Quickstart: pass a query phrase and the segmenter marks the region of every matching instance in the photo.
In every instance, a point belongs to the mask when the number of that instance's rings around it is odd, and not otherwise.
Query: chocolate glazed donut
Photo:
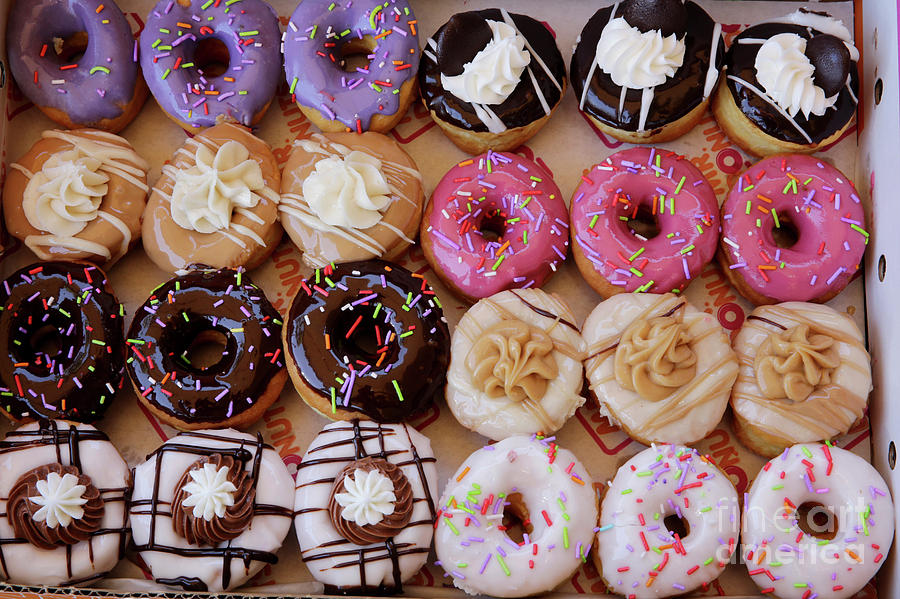
[[[288,370],[301,397],[312,407],[327,417],[337,420],[348,420],[361,415],[380,422],[401,422],[422,411],[444,387],[449,360],[450,335],[439,300],[424,278],[401,267],[379,260],[346,263],[321,270],[305,282],[292,301],[284,329],[284,349],[289,356]]]
[[[428,109],[435,112],[436,117],[458,127],[476,132],[488,132],[488,127],[476,113],[473,105],[444,90],[440,74],[457,75],[463,72],[463,66],[474,58],[486,45],[491,38],[491,32],[485,21],[505,22],[504,15],[499,8],[476,11],[456,14],[427,41],[420,63],[418,76],[422,97]],[[529,45],[533,59],[529,66],[534,80],[525,72],[512,93],[501,104],[489,106],[508,129],[525,126],[547,115],[540,98],[541,94],[551,109],[559,102],[566,79],[565,65],[552,34],[545,25],[525,15],[507,13]]]
[[[199,267],[183,276],[174,278],[157,288],[137,312],[129,330],[127,342],[132,359],[128,363],[129,374],[141,399],[154,414],[180,429],[193,430],[210,427],[249,426],[276,399],[287,377],[281,359],[280,316],[261,290],[240,270],[224,269],[218,270]],[[223,341],[222,358],[212,364],[190,363],[197,344]]]
[[[653,88],[653,100],[648,111],[644,131],[653,131],[686,116],[709,96],[713,88],[707,84],[708,74],[712,68],[716,73],[722,67],[725,45],[712,18],[696,3],[689,1],[683,5],[686,12],[684,39],[684,62],[676,72],[663,83]],[[570,64],[570,74],[574,91],[581,104],[581,110],[610,127],[627,131],[639,131],[642,100],[642,89],[628,89],[619,111],[622,88],[614,83],[610,75],[598,68],[593,68],[598,40],[610,19],[625,16],[625,3],[611,6],[597,11],[587,23],[582,31]],[[659,24],[665,26],[665,19],[658,16]],[[646,29],[645,23],[631,24]],[[717,44],[713,52],[713,38]],[[592,72],[590,82],[585,81]],[[615,15],[610,14],[618,6]],[[673,32],[664,30],[667,35]]]
[[[849,84],[840,85],[836,102],[820,116],[810,113],[807,119],[800,112],[793,118],[810,139],[807,139],[771,101],[748,87],[745,82],[759,89],[763,88],[756,78],[755,60],[761,45],[757,43],[742,43],[742,40],[766,40],[780,33],[793,33],[809,41],[820,35],[818,31],[805,26],[775,22],[756,25],[745,30],[732,41],[726,60],[727,70],[727,87],[742,113],[765,133],[780,140],[797,144],[816,144],[827,139],[844,127],[856,113],[859,84],[857,63],[846,58],[849,63]]]
[[[21,268],[0,284],[0,378],[0,402],[4,415],[14,421],[23,421],[46,417],[89,423],[100,419],[123,382],[125,365],[123,309],[113,294],[104,272],[93,264],[68,262],[46,262]]]

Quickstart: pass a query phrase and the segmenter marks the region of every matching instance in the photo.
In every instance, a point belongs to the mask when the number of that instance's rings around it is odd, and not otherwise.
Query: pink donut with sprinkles
[[[575,191],[570,207],[571,232],[576,263],[587,282],[604,297],[624,292],[680,293],[714,257],[719,228],[718,202],[711,186],[699,170],[685,158],[669,151],[648,147],[638,147],[617,152],[582,175],[582,182]]]
[[[508,289],[539,287],[549,279],[566,257],[568,245],[568,226],[565,203],[548,170],[532,161],[511,153],[490,151],[459,163],[447,172],[434,190],[421,224],[421,243],[427,260],[445,284],[456,294],[471,302]]]
[[[865,228],[865,211],[851,181],[837,169],[818,158],[805,155],[775,155],[757,162],[744,173],[729,194],[722,207],[722,235],[720,241],[719,261],[732,284],[749,300],[759,305],[791,301],[825,302],[836,296],[857,273],[869,236]]]

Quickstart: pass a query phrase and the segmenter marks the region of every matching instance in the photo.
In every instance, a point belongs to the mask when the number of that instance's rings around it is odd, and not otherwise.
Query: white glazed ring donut
[[[0,444],[0,518],[0,580],[23,585],[80,585],[96,581],[110,571],[124,554],[129,534],[125,502],[131,486],[131,476],[126,464],[105,434],[90,425],[58,420],[43,420],[27,424],[9,433]]]
[[[325,426],[311,444],[298,468],[295,499],[295,526],[303,560],[315,578],[341,593],[357,590],[377,590],[383,592],[402,592],[402,583],[417,573],[425,563],[430,550],[435,512],[433,493],[437,490],[437,473],[429,439],[405,424],[380,424],[370,421],[337,421]]]
[[[134,470],[135,483],[130,509],[130,520],[136,549],[157,582],[191,591],[219,592],[241,586],[267,564],[277,563],[276,553],[290,529],[293,501],[293,481],[282,459],[261,437],[229,429],[185,432],[167,441]]]
[[[592,481],[578,459],[569,451],[557,446],[552,438],[540,439],[533,436],[513,436],[478,450],[469,456],[449,481],[441,500],[435,534],[435,548],[439,563],[451,576],[455,585],[466,592],[499,597],[523,597],[552,590],[571,575],[588,557],[597,516],[597,501]],[[526,532],[519,544],[508,535],[503,524],[505,507],[512,505]]]
[[[846,450],[821,444],[800,444],[789,448],[766,464],[753,483],[745,499],[742,532],[744,560],[750,574],[763,593],[782,599],[806,599],[815,595],[837,599],[854,596],[878,571],[890,549],[894,534],[893,504],[887,485],[875,469],[864,459]],[[827,522],[816,521],[817,512],[828,515]]]
[[[691,591],[717,578],[728,564],[737,544],[740,523],[737,493],[727,476],[694,449],[676,445],[658,445],[642,451],[620,467],[602,502],[595,557],[595,564],[608,586],[616,592],[634,598],[675,596]],[[687,534],[683,536],[669,529],[669,517],[680,518]]]
[[[463,426],[492,439],[500,439],[519,434],[551,434],[559,430],[585,400],[582,396],[584,343],[570,308],[560,299],[539,289],[506,290],[479,301],[464,314],[452,336],[451,361],[447,377],[447,403],[456,418]]]

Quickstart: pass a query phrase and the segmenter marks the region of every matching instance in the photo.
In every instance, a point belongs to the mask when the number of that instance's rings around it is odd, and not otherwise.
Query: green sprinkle
[[[94,339],[92,339],[91,342],[93,344],[104,346],[106,345],[106,343],[100,340]]]
[[[453,524],[450,519],[445,517],[444,519],[445,523],[449,526],[451,530],[455,535],[459,535],[459,531],[458,530]]]
[[[704,566],[711,564],[713,561],[713,557],[708,557],[704,562]]]
[[[677,195],[681,190],[686,180],[686,176],[682,176],[674,192],[674,195]]]
[[[680,250],[680,254],[684,255],[685,254],[695,249],[695,245],[691,243],[691,245],[685,247]]]
[[[373,314],[373,318],[377,317],[378,314],[382,306],[382,304],[380,303],[378,303]]]
[[[569,549],[569,540],[568,529],[567,527],[563,527],[563,544],[565,549]]]
[[[748,200],[746,204],[745,214],[749,215],[751,210],[751,201]]]
[[[621,491],[622,496],[623,495],[626,495],[632,493],[633,491],[633,490],[629,488]]]
[[[629,261],[629,263],[633,261],[645,251],[645,247],[641,247],[640,249],[630,256]]]
[[[771,211],[776,228],[780,228],[780,223],[778,218],[776,209],[773,208]]]
[[[58,308],[58,312],[64,315],[65,317],[70,318],[71,316],[71,314],[65,310],[61,308]]]
[[[201,7],[202,10],[205,10],[214,3],[215,0],[208,0],[208,1],[204,3]]]
[[[395,378],[392,382],[399,399],[400,403],[404,401],[404,399],[398,383]]]
[[[865,236],[868,241],[869,235],[869,233],[857,225],[855,224],[851,224],[851,229],[855,230],[856,231]]]
[[[330,388],[331,401],[331,405],[332,413],[336,413],[336,392],[334,387]]]
[[[186,322],[190,322],[189,319],[189,318],[186,312],[182,311],[182,315],[184,319]]]
[[[507,254],[502,254],[493,265],[492,267],[492,271],[496,271],[499,267],[502,262],[505,258]]]
[[[331,11],[335,8],[336,4],[333,2],[329,5],[328,10]]]
[[[810,451],[807,447],[803,446],[801,448],[804,454],[807,458],[812,458],[812,455]]]
[[[506,576],[510,576],[511,574],[505,562],[502,557],[498,553],[497,557],[497,561],[501,566]]]
[[[378,92],[382,92],[383,90],[381,87],[376,84],[372,83],[369,85],[375,90]]]
[[[258,30],[251,30],[253,31],[248,31],[240,32],[239,35],[241,37],[247,37],[260,34]]]
[[[110,70],[106,67],[102,66],[95,66],[90,70],[89,74],[93,74],[97,72],[103,72],[106,74],[110,74]]]
[[[599,218],[599,215],[594,215],[590,223],[589,228],[593,229],[597,222]],[[626,219],[627,221],[627,216]]]
[[[636,268],[632,267],[628,270],[637,276],[639,277],[643,277],[644,276],[642,272]]]
[[[164,72],[161,78],[163,80],[165,80],[167,78],[171,71],[171,69],[167,68]]]

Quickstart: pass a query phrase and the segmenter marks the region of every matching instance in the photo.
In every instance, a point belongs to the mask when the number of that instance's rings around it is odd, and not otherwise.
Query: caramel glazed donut
[[[197,592],[218,592],[242,585],[266,565],[277,563],[276,554],[290,528],[293,504],[293,480],[280,456],[261,437],[229,429],[186,432],[164,443],[134,470],[135,485],[130,506],[130,521],[136,550],[157,583]]]
[[[223,122],[187,140],[163,168],[149,198],[142,226],[143,246],[149,258],[163,270],[173,272],[198,264],[219,268],[245,267],[249,270],[261,264],[274,250],[282,236],[277,207],[280,200],[280,170],[269,146],[242,126]]]
[[[435,121],[457,146],[472,155],[492,149],[497,151],[514,149],[535,134],[547,121],[564,94],[567,84],[565,66],[552,33],[541,23],[525,15],[512,14],[501,8],[456,14],[427,41],[420,64],[418,77],[423,101]]]
[[[0,534],[0,579],[20,585],[83,585],[103,578],[124,555],[129,533],[126,504],[130,494],[131,476],[128,467],[106,435],[92,426],[60,420],[41,419],[9,432],[0,444]]]
[[[282,225],[294,243],[302,250],[304,262],[316,269],[330,264],[375,258],[393,260],[414,242],[422,212],[424,197],[421,176],[413,159],[392,138],[373,132],[313,134],[310,138],[296,141],[282,173],[281,201],[279,208]]]
[[[354,420],[350,422],[337,422],[326,425],[311,444],[298,468],[295,501],[295,526],[303,560],[315,578],[326,584],[326,593],[401,593],[403,582],[417,573],[425,563],[430,550],[435,512],[434,494],[438,488],[435,461],[428,438],[405,424],[379,424],[369,421]]]
[[[11,164],[4,187],[2,202],[7,230],[24,244],[42,260],[86,260],[107,268],[123,256],[140,238],[142,217],[149,188],[147,182],[148,163],[137,154],[127,140],[114,134],[92,129],[81,129],[72,131],[46,130],[28,152]]]

